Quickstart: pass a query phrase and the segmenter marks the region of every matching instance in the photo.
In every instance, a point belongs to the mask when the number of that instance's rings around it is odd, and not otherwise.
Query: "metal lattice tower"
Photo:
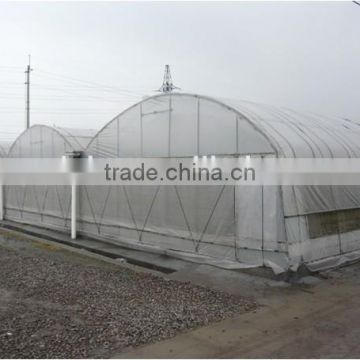
[[[173,85],[170,69],[170,67],[169,65],[165,65],[165,71],[163,81],[163,83],[159,90],[161,92],[162,92],[166,93],[171,92],[175,89],[179,89],[179,88]]]

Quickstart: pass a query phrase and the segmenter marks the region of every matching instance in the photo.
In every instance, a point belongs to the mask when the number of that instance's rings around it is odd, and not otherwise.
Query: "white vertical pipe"
[[[198,98],[197,103],[197,155],[200,156],[200,98]]]
[[[3,185],[0,185],[0,221],[4,220],[4,210],[3,197],[4,199],[3,194]]]
[[[76,239],[77,233],[77,186],[74,184],[72,184],[71,187],[71,237],[72,239]]]

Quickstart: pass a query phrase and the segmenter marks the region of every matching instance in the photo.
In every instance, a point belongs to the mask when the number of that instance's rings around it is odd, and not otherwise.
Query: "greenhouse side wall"
[[[335,266],[344,261],[360,257],[360,186],[326,186],[284,186],[283,191],[285,199],[285,218],[288,240],[289,255],[293,262],[306,263],[308,267],[315,270],[324,266]]]
[[[148,245],[162,249],[175,250],[235,260],[235,244],[234,199],[234,186],[207,186],[109,186],[89,187],[81,186],[81,192],[80,229],[86,232],[143,245]]]
[[[161,251],[174,251],[183,256],[209,257],[214,262],[230,261],[248,264],[288,267],[287,250],[279,187],[273,186],[158,186],[81,186],[80,204],[79,229],[85,233],[110,239],[116,242],[147,247]]]

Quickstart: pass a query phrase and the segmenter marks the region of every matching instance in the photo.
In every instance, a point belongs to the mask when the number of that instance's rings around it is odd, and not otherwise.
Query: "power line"
[[[103,114],[109,115],[109,116],[115,112],[113,111],[96,111],[98,112],[90,111],[42,111],[38,110],[36,111],[32,111],[33,114],[40,114],[61,115],[95,115],[97,116]],[[5,114],[19,114],[23,113],[23,110],[0,110],[0,113]]]
[[[360,2],[356,1],[352,1],[357,5],[360,6]]]
[[[69,83],[60,85],[62,86],[53,87],[49,87],[40,83],[31,82],[32,86],[36,85],[36,87],[47,90],[56,91],[88,91],[86,90],[92,91],[94,90],[103,92],[118,93],[124,96],[135,98],[143,97],[143,93],[122,89],[118,87],[107,85],[97,83],[93,82],[65,76],[40,70],[37,70],[36,77],[40,77],[40,79],[43,77],[53,79],[60,80],[64,80]],[[16,86],[22,85],[16,82],[0,82],[1,87]],[[47,75],[39,74],[40,73],[51,74],[51,76]]]
[[[36,77],[43,77],[47,78],[60,80],[64,80],[68,82],[70,86],[77,87],[81,88],[78,83],[84,84],[82,88],[91,89],[101,89],[104,91],[114,91],[134,96],[143,96],[143,92],[134,91],[126,89],[111,85],[107,85],[81,79],[67,76],[46,71],[37,69]],[[149,90],[142,89],[141,91],[148,92]]]
[[[45,90],[54,92],[58,92],[73,93],[77,95],[80,93],[84,93],[85,94],[86,92],[93,93],[96,91],[104,93],[110,93],[114,96],[121,96],[134,99],[139,99],[140,97],[141,96],[122,93],[117,93],[116,91],[112,90],[103,89],[91,88],[79,88],[59,87],[52,87],[46,86],[36,83],[32,83],[33,87],[34,87],[40,90]]]
[[[23,69],[19,66],[0,66],[0,68],[4,68],[17,69]]]
[[[59,87],[53,87],[45,86],[41,84],[37,83],[36,83],[34,84],[33,84],[36,88],[46,90],[52,91],[71,92],[92,92],[93,94],[94,90],[96,90],[102,92],[108,92],[113,94],[120,95],[133,98],[139,98],[139,96],[122,93],[118,93],[118,94],[112,90],[100,89],[84,88],[76,87],[78,88],[64,87],[57,86]]]
[[[54,119],[60,117],[80,117],[93,119],[97,117],[110,117],[119,111],[119,107],[124,108],[142,97],[144,93],[123,89],[118,87],[80,79],[44,71],[36,69],[36,73],[30,77],[32,70],[29,56],[29,62],[25,71],[26,79],[25,83],[26,87],[26,92],[25,96],[26,104],[25,112],[26,118],[26,126],[30,127],[30,99],[31,101],[31,118],[37,118],[38,120],[43,117]],[[3,83],[0,80],[0,112],[3,118],[19,117],[19,115],[24,113],[24,109],[19,102],[24,99],[24,95],[20,90],[21,83],[12,80],[8,75]],[[51,100],[57,100],[56,106],[51,107]],[[7,136],[11,136],[10,132],[14,128],[4,129],[9,130]],[[9,66],[9,75],[13,72]],[[7,135],[0,133],[0,138]],[[91,106],[90,102],[98,108]]]
[[[39,70],[39,72],[52,75],[53,76],[64,79],[69,80],[74,82],[78,82],[86,84],[89,86],[111,90],[116,91],[127,93],[131,95],[142,96],[143,94],[133,91],[125,89],[120,88],[116,86],[102,84],[95,82],[90,81],[76,78],[62,75],[54,73],[41,70]]]
[[[98,100],[106,102],[114,103],[118,103],[122,101],[131,101],[130,99],[121,97],[117,98],[108,98],[99,96],[87,95],[70,95],[68,96],[64,95],[51,95],[47,96],[37,96],[34,100],[38,101],[39,100],[43,101],[45,100],[50,101],[54,100],[58,101],[71,102],[75,101],[84,102],[93,102],[93,100]],[[0,94],[0,99],[9,100],[14,99],[23,99],[24,96],[17,94]]]
[[[23,86],[23,83],[19,82],[4,82],[0,81],[0,84],[3,88],[4,84],[6,86]]]

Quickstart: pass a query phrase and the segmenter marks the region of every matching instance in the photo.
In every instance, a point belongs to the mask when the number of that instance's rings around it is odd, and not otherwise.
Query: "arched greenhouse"
[[[154,251],[188,259],[228,267],[247,265],[257,266],[266,265],[278,270],[296,269],[303,263],[312,269],[335,265],[342,261],[357,258],[360,250],[360,191],[358,186],[165,186],[80,186],[77,222],[79,231],[83,234],[148,251]],[[253,157],[314,158],[356,158],[360,156],[360,123],[346,119],[326,117],[242,101],[220,99],[185,93],[171,93],[149,97],[125,110],[104,126],[91,140],[84,151],[95,158],[138,157],[182,158],[195,156],[238,157],[249,155]],[[51,201],[45,212],[34,194],[25,196],[21,192],[19,200],[15,193],[6,195],[6,217],[22,221],[44,221],[44,216],[48,217],[48,224],[54,219],[57,226],[68,228],[68,191],[61,206],[56,194],[56,189],[52,189]],[[35,126],[19,137],[10,150],[9,156],[42,156],[51,153],[48,136],[42,151],[33,136],[40,137],[40,129]],[[61,139],[54,152],[55,156],[64,155],[67,145],[72,149],[83,149],[88,140],[74,145],[64,131],[55,135],[55,130],[43,127],[57,139]]]
[[[5,186],[5,192],[4,213],[5,219],[47,226],[51,225],[66,229],[70,227],[70,219],[71,191],[70,186],[58,185],[60,186],[36,186],[30,185],[22,186]],[[70,129],[40,125],[34,125],[19,135],[10,148],[8,152],[8,158],[60,158],[67,153],[75,151],[83,151],[91,139],[94,134],[94,130],[74,129]]]
[[[0,158],[8,157],[7,156],[8,150],[11,144],[10,144],[7,142],[1,142],[0,145]]]

